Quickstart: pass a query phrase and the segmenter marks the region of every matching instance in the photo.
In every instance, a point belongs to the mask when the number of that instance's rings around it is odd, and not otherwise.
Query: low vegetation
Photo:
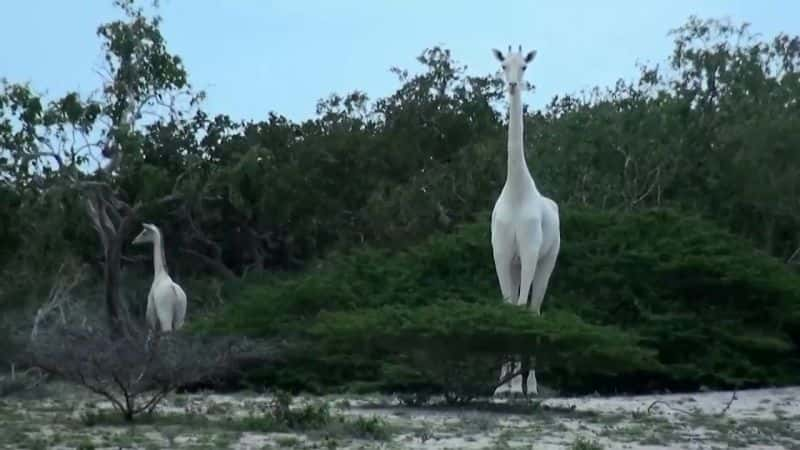
[[[705,220],[669,210],[616,213],[579,209],[563,210],[563,235],[581,237],[566,240],[541,319],[502,303],[496,290],[486,222],[467,225],[448,235],[433,238],[402,252],[368,250],[331,257],[306,274],[249,280],[234,292],[237,299],[195,329],[222,332],[237,331],[260,337],[278,335],[308,338],[301,354],[277,372],[253,372],[251,382],[284,383],[293,388],[317,389],[342,383],[369,382],[382,389],[423,389],[459,397],[490,393],[504,355],[534,354],[542,383],[566,393],[629,392],[780,385],[799,382],[800,357],[795,346],[800,336],[800,276],[771,256],[754,253],[749,243]]]

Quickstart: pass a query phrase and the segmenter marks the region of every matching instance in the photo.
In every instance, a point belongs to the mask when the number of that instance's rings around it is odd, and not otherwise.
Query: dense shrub
[[[455,382],[445,369],[471,357],[501,357],[503,353],[530,350],[536,354],[543,383],[572,392],[695,388],[704,385],[719,387],[797,383],[800,361],[796,346],[800,335],[800,278],[772,257],[754,251],[749,243],[701,219],[669,210],[617,213],[565,208],[562,212],[563,249],[540,320],[500,304],[486,221],[462,227],[455,233],[440,236],[402,252],[367,250],[326,258],[304,275],[267,278],[240,286],[234,303],[198,328],[209,330],[235,330],[255,336],[282,334],[310,338],[300,357],[276,377],[284,382],[316,387],[359,380],[393,384],[407,380],[410,385],[442,387],[444,381]],[[494,376],[497,367],[482,361],[480,377]]]
[[[753,249],[751,244],[696,217],[668,210],[653,210],[642,213],[613,214],[572,211],[565,218],[563,248],[554,282],[552,308],[570,310],[591,323],[618,325],[643,337],[648,347],[658,351],[660,361],[669,368],[666,378],[649,381],[655,386],[678,388],[695,388],[702,384],[713,386],[750,386],[797,381],[800,297],[800,278],[780,261]]]
[[[559,311],[543,317],[536,317],[508,304],[498,303],[470,303],[455,301],[443,301],[420,307],[392,306],[343,312],[321,313],[310,331],[311,338],[320,343],[322,358],[333,361],[362,355],[365,365],[374,360],[380,363],[381,382],[375,387],[393,391],[413,391],[425,386],[434,388],[452,399],[467,399],[479,395],[490,395],[496,385],[500,364],[514,355],[535,355],[537,369],[541,374],[586,372],[614,376],[623,368],[627,371],[658,372],[659,367],[653,353],[637,345],[636,337],[615,328],[588,325],[572,314]]]

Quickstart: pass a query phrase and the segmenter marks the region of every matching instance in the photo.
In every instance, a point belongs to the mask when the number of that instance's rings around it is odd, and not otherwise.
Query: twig
[[[672,406],[666,402],[662,400],[654,400],[649,406],[646,411],[648,415],[652,413],[652,409],[659,404],[663,405],[669,409],[678,412],[691,416],[696,416],[701,415],[696,412],[692,412],[679,408]],[[720,417],[725,415],[732,405],[733,402],[738,399],[736,391],[734,391],[731,397],[722,410],[718,413],[716,415]]]
[[[65,321],[63,305],[70,300],[70,294],[73,289],[85,279],[85,273],[82,266],[70,276],[64,274],[66,263],[62,263],[57,272],[56,279],[51,288],[46,302],[38,308],[35,316],[31,332],[30,339],[34,340],[38,334],[40,324],[44,318],[54,310],[60,310],[63,324]]]
[[[799,246],[787,260],[787,264],[800,264],[800,258],[797,257],[800,256],[800,248]],[[795,260],[798,259],[797,261]]]
[[[736,391],[734,391],[730,399],[722,410],[718,415],[721,416],[725,415],[726,413],[730,408],[733,402],[738,399]]]
[[[694,415],[696,414],[670,405],[666,402],[662,400],[654,400],[647,409],[647,415],[651,414],[652,410],[656,405],[661,404],[669,409],[688,415]]]

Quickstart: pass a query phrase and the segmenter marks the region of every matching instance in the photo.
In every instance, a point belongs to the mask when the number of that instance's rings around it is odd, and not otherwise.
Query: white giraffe
[[[142,232],[131,242],[134,244],[153,243],[154,277],[148,296],[148,301],[146,311],[146,318],[150,329],[166,332],[180,329],[183,325],[185,317],[187,302],[186,295],[181,287],[171,279],[167,271],[164,250],[163,240],[160,230],[153,224],[144,223]]]
[[[494,56],[501,62],[509,94],[508,157],[506,181],[493,209],[491,217],[491,240],[495,265],[502,295],[505,301],[522,306],[526,306],[537,315],[541,315],[541,306],[560,248],[560,231],[559,210],[556,203],[539,192],[527,166],[523,146],[523,117],[521,93],[524,82],[524,71],[537,54],[535,50],[523,55],[521,45],[518,52],[512,53],[510,45],[509,52],[504,56],[499,50],[493,49]],[[531,392],[537,395],[538,389],[535,374],[532,369],[529,377],[524,373],[521,381],[523,393]],[[510,364],[505,364],[501,372],[501,380],[511,370]],[[510,390],[515,379],[497,388],[496,394],[506,387]]]

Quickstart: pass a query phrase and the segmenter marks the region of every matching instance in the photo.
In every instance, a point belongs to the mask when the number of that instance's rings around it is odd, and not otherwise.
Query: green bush
[[[667,367],[666,378],[649,380],[650,386],[677,389],[691,389],[704,385],[722,387],[740,387],[790,383],[798,380],[798,344],[800,340],[800,278],[780,261],[754,250],[751,244],[699,218],[668,210],[652,210],[647,212],[622,214],[572,211],[565,215],[562,249],[548,307],[571,311],[590,323],[617,325],[642,337],[648,347],[658,352],[660,362]],[[584,384],[578,378],[568,383]]]
[[[497,376],[498,363],[506,353],[531,352],[537,357],[537,373],[544,384],[569,392],[649,391],[654,389],[778,385],[800,381],[800,359],[797,350],[800,333],[800,278],[777,260],[754,251],[751,245],[699,218],[664,209],[631,213],[578,210],[562,207],[562,251],[540,319],[501,303],[491,253],[488,222],[478,222],[397,253],[367,249],[346,255],[330,255],[305,274],[293,276],[271,276],[236,287],[237,300],[196,328],[206,331],[236,331],[255,336],[282,335],[299,339],[300,351],[277,371],[250,373],[252,380],[315,390],[343,383],[366,382],[377,388],[426,389],[436,392],[478,392]]]
[[[378,362],[381,382],[375,387],[396,392],[407,392],[432,387],[452,401],[467,400],[476,396],[491,394],[499,374],[498,369],[507,357],[520,354],[535,355],[537,369],[541,374],[579,372],[586,366],[585,372],[613,376],[623,368],[657,373],[659,367],[653,353],[638,346],[636,337],[613,327],[604,327],[586,324],[573,314],[559,311],[540,318],[507,304],[492,304],[445,301],[417,307],[391,306],[350,311],[321,313],[309,331],[310,338],[320,346],[320,359],[333,361],[361,356],[365,366],[370,361]]]

